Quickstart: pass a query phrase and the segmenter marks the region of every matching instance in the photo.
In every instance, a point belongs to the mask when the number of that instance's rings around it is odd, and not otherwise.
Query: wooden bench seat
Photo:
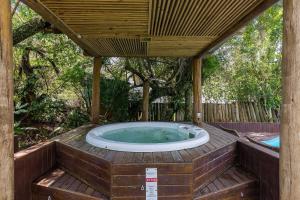
[[[254,200],[259,199],[259,190],[258,183],[257,179],[256,179],[245,172],[236,167],[232,167],[226,171],[204,186],[198,191],[194,200],[206,200],[211,199],[236,200],[241,199]]]
[[[63,200],[67,199],[78,200],[108,200],[106,197],[83,182],[62,170],[60,169],[56,169],[51,172],[47,174],[35,182],[34,182],[32,187],[33,193],[33,200]]]

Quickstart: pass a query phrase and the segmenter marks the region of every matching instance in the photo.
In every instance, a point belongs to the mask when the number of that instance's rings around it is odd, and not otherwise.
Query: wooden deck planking
[[[56,163],[55,144],[54,142],[45,142],[31,147],[27,149],[18,152],[14,155],[15,173],[14,171],[15,177],[15,200],[31,199],[32,196],[31,191],[31,183],[53,167]]]
[[[91,125],[85,126],[72,131],[65,136],[67,137],[61,136],[54,139],[59,142],[75,148],[89,153],[100,158],[117,164],[128,163],[134,163],[138,162],[143,163],[151,163],[156,162],[161,163],[192,162],[196,158],[200,157],[218,149],[236,142],[237,138],[219,129],[209,125],[205,124],[203,128],[207,130],[210,136],[210,140],[207,144],[194,148],[176,151],[168,152],[139,153],[121,152],[97,148],[85,142],[85,134],[95,126]]]
[[[238,157],[241,168],[254,174],[260,181],[259,189],[260,193],[260,199],[266,199],[279,200],[279,159],[279,153],[265,148],[256,144],[241,140],[238,140]]]
[[[37,200],[48,199],[48,195],[49,196],[55,199],[63,199],[67,196],[72,196],[72,199],[101,200],[108,200],[108,198],[99,192],[95,190],[80,180],[60,169],[56,169],[49,173],[44,176],[35,182],[33,184],[33,192],[34,196],[33,200]]]
[[[195,196],[195,200],[221,199],[235,200],[236,199],[259,199],[258,180],[253,177],[247,173],[235,167],[232,167],[226,171],[207,184],[198,191]]]
[[[91,145],[85,142],[85,136],[88,131],[94,127],[89,125],[78,129],[70,133],[66,134],[66,138],[61,135],[57,140],[57,158],[59,165],[65,169],[71,174],[76,177],[80,177],[84,181],[89,183],[92,188],[100,188],[100,192],[104,193],[112,199],[138,199],[144,197],[146,192],[140,190],[141,186],[145,184],[145,168],[153,167],[158,169],[159,179],[159,197],[162,199],[169,199],[173,196],[173,199],[191,199],[192,197],[204,183],[208,181],[210,177],[214,177],[233,165],[236,155],[235,153],[237,138],[221,130],[204,123],[204,127],[208,132],[210,136],[210,141],[206,144],[195,148],[166,152],[147,152],[143,153],[121,152],[98,148]],[[76,161],[78,166],[74,166]]]

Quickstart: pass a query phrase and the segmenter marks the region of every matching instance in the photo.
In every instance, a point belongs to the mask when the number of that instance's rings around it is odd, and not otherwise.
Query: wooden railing
[[[54,167],[56,163],[55,142],[44,142],[46,143],[41,143],[21,151],[20,151],[14,155],[14,160],[15,168],[14,172],[15,182],[15,200],[32,200],[32,195],[31,190],[32,182]]]
[[[242,139],[238,141],[238,157],[240,166],[245,170],[251,173],[256,176],[259,180],[260,190],[260,199],[265,200],[279,200],[279,153],[265,148],[250,142],[244,141]]]
[[[218,122],[214,123],[210,123],[210,124],[215,126],[218,127],[220,126],[225,128],[228,129],[234,130],[241,133],[254,132],[261,133],[265,132],[270,133],[279,133],[280,131],[280,124],[278,123],[268,123],[252,122],[248,123],[242,122]]]

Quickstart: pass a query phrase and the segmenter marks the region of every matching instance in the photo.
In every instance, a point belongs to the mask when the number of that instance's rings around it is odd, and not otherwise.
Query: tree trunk
[[[99,58],[94,58],[93,74],[92,91],[92,100],[91,113],[92,123],[97,124],[99,123],[100,111],[100,77],[101,65],[102,65],[100,56]]]
[[[2,0],[0,8],[0,200],[14,200],[14,156],[13,154],[14,150],[13,121],[13,68],[12,45],[11,14],[10,1],[6,0]]]
[[[193,69],[193,106],[193,123],[197,124],[197,125],[201,126],[202,118],[202,105],[201,86],[201,72],[202,62],[201,64],[202,59],[200,58],[194,58],[193,61],[192,65]]]
[[[295,200],[300,198],[300,158],[299,154],[300,150],[300,56],[299,58],[300,50],[300,0],[284,0],[284,30],[283,53],[283,66],[282,70],[283,80],[283,86],[282,90],[283,94],[283,100],[280,129],[280,137],[281,141],[280,148],[280,200]]]
[[[193,104],[192,97],[192,91],[189,87],[189,89],[186,89],[185,92],[185,103],[184,107],[185,105],[184,110],[184,121],[191,121],[192,119],[192,106],[193,108],[192,102]]]
[[[150,87],[149,85],[149,81],[145,81],[143,84],[143,100],[142,121],[148,121],[149,109],[149,91]]]

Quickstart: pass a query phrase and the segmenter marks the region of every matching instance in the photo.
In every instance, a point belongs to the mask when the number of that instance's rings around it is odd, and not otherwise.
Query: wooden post
[[[7,200],[14,200],[14,156],[13,154],[14,150],[13,121],[13,69],[12,46],[12,41],[11,18],[11,9],[9,0],[2,0],[0,8],[0,199]]]
[[[143,86],[143,100],[142,121],[148,121],[149,109],[149,91],[150,87],[149,85],[149,81],[145,80],[147,81],[144,81]]]
[[[202,114],[202,105],[201,86],[201,75],[202,59],[199,57],[195,57],[192,62],[193,74],[193,123],[199,126],[201,126],[203,112]]]
[[[280,200],[294,200],[299,199],[300,195],[300,155],[299,157],[300,149],[300,56],[300,0],[284,0],[283,6],[284,8],[284,27],[283,50],[283,65],[282,69],[283,81],[283,86],[282,90],[283,96],[283,101],[281,113],[280,136],[281,140],[280,151]]]
[[[93,73],[92,92],[92,96],[91,115],[92,123],[97,124],[99,123],[100,107],[100,74],[102,63],[101,57],[95,57],[94,60]]]

